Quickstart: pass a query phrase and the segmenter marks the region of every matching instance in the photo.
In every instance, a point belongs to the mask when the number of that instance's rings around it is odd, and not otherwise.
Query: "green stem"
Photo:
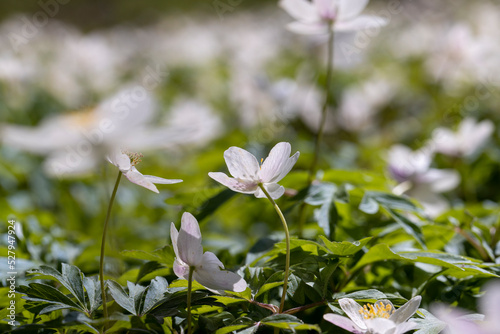
[[[290,236],[287,224],[285,218],[282,213],[279,207],[271,196],[265,188],[262,183],[258,183],[260,188],[266,196],[271,202],[275,209],[282,222],[285,231],[286,241],[286,255],[285,270],[284,277],[283,292],[279,309],[279,313],[283,313],[287,290],[290,262]]]
[[[327,62],[326,83],[325,87],[326,93],[325,101],[323,105],[319,127],[315,142],[314,154],[313,161],[310,167],[308,183],[311,184],[314,178],[316,172],[317,166],[319,160],[320,148],[323,137],[327,114],[328,106],[330,104],[331,96],[331,91],[333,63],[334,47],[334,33],[332,28],[333,22],[329,27],[329,32],[327,50]]]
[[[314,180],[319,159],[321,143],[323,137],[327,114],[328,106],[330,104],[331,96],[332,75],[333,67],[334,45],[334,41],[333,22],[329,27],[329,33],[327,47],[327,63],[326,82],[325,86],[326,96],[322,109],[318,132],[315,139],[314,156],[308,174],[308,179],[307,186],[309,187]],[[303,202],[299,208],[298,221],[298,234],[299,238],[302,238],[303,232],[303,227],[305,223],[306,216],[305,214],[306,204]]]
[[[106,302],[106,298],[103,268],[104,270],[104,263],[105,243],[106,239],[107,229],[112,208],[117,191],[120,181],[122,173],[123,172],[119,171],[109,203],[103,230],[101,246],[100,259],[99,275],[101,290],[102,299],[103,307],[103,314],[105,319],[107,319],[108,315]]]
[[[191,298],[192,282],[192,278],[195,267],[191,266],[190,265],[188,281],[187,301],[187,310],[188,334],[192,334],[191,315]]]

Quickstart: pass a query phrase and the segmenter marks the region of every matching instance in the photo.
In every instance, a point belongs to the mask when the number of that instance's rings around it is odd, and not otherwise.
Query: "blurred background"
[[[208,215],[205,202],[223,189],[206,176],[209,171],[227,171],[222,154],[229,146],[241,146],[262,158],[279,141],[290,141],[293,149],[302,153],[293,173],[282,182],[293,192],[306,187],[306,172],[310,164],[324,96],[326,51],[324,37],[294,35],[285,26],[293,19],[273,1],[226,0],[204,1],[110,1],[56,0],[32,2],[8,0],[0,2],[0,136],[0,210],[3,220],[11,217],[20,223],[21,264],[27,268],[42,264],[73,263],[89,273],[97,272],[98,240],[116,169],[104,159],[81,173],[53,176],[46,162],[53,158],[46,147],[62,143],[49,137],[63,126],[58,117],[83,110],[91,110],[127,87],[143,87],[155,101],[146,126],[159,136],[144,136],[143,160],[137,168],[146,174],[185,180],[180,184],[159,187],[159,196],[123,180],[118,193],[110,247],[109,272],[118,276],[137,269],[119,251],[136,248],[150,251],[169,243],[168,227],[171,221],[178,222],[183,211],[204,212],[202,227],[208,247],[228,256],[222,261],[229,266],[239,262],[256,240],[281,228],[271,208],[249,196],[237,195]],[[371,1],[365,13],[386,17],[388,25],[374,30],[336,34],[332,98],[319,167],[325,170],[364,170],[374,177],[367,187],[390,192],[397,182],[388,171],[388,152],[393,145],[402,144],[416,150],[428,145],[438,127],[456,131],[465,118],[486,121],[494,127],[467,157],[450,157],[437,153],[433,158],[432,167],[457,170],[461,177],[460,185],[443,195],[448,209],[468,205],[472,211],[499,201],[500,157],[498,125],[500,121],[500,46],[498,39],[500,16],[497,2],[491,1]],[[282,203],[292,212],[297,209],[284,198]],[[69,128],[69,133],[85,126],[85,121]],[[312,234],[319,233],[311,223]]]

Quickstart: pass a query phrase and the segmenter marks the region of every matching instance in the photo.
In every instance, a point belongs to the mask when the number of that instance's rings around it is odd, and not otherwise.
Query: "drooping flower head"
[[[265,158],[260,166],[256,157],[249,152],[239,147],[231,147],[224,152],[224,157],[232,178],[221,172],[210,172],[209,176],[213,179],[234,191],[247,194],[253,194],[258,198],[262,198],[266,197],[263,191],[259,188],[261,183],[273,199],[281,197],[284,193],[285,189],[277,183],[288,174],[296,162],[299,156],[299,151],[290,157],[291,149],[291,145],[286,142],[280,142],[273,147],[266,159]]]
[[[247,287],[246,281],[238,275],[224,269],[224,266],[217,256],[211,252],[207,252],[203,253],[203,248],[201,242],[201,233],[198,222],[192,214],[186,212],[182,215],[181,222],[181,229],[178,231],[173,223],[171,225],[171,239],[176,257],[173,267],[174,273],[180,278],[188,279],[190,268],[193,267],[193,279],[208,289],[217,291],[224,290],[239,292],[244,291]]]
[[[378,300],[373,304],[369,304],[362,306],[350,298],[343,298],[339,300],[339,305],[349,318],[332,313],[324,315],[324,319],[350,332],[360,334],[402,334],[416,328],[416,323],[407,320],[417,311],[421,301],[421,296],[416,296],[410,300],[396,311],[393,305],[389,300]]]
[[[303,34],[326,34],[331,29],[339,31],[347,31],[364,29],[369,27],[386,25],[386,21],[380,17],[365,15],[359,15],[368,4],[368,0],[314,0],[310,1],[306,0],[281,0],[279,5],[293,17],[296,21],[287,25],[288,29],[296,33]]]
[[[148,175],[143,175],[137,170],[135,166],[141,161],[142,155],[138,153],[126,153],[116,149],[113,153],[108,156],[109,162],[116,166],[130,182],[134,183],[141,186],[154,192],[159,193],[158,188],[153,184],[173,184],[178,183],[183,181],[179,179],[166,179],[159,177]]]

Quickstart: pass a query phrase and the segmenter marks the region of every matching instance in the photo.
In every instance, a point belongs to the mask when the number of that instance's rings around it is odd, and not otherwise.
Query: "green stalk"
[[[188,281],[187,301],[187,308],[188,316],[187,314],[188,330],[188,334],[192,334],[191,314],[191,298],[192,282],[192,278],[195,267],[191,266],[190,265]]]
[[[101,290],[103,306],[103,313],[105,320],[109,317],[108,316],[106,301],[106,298],[103,268],[104,270],[104,263],[105,243],[106,239],[107,229],[112,208],[117,191],[120,181],[122,173],[123,172],[119,171],[109,203],[103,230],[101,246],[100,259],[99,275]]]
[[[260,188],[266,196],[271,202],[275,209],[282,222],[285,231],[286,241],[286,255],[285,270],[284,277],[283,292],[279,309],[279,313],[283,313],[287,290],[288,280],[289,275],[290,257],[290,236],[287,224],[285,218],[282,213],[279,207],[271,196],[265,188],[262,183],[258,183]]]
[[[329,31],[327,47],[327,66],[325,90],[326,94],[325,101],[322,108],[321,116],[318,133],[315,139],[315,143],[313,160],[308,173],[308,188],[314,180],[319,159],[321,143],[323,137],[327,114],[328,105],[330,104],[331,96],[332,75],[333,67],[334,45],[334,40],[333,21],[329,27]],[[305,221],[305,215],[306,203],[302,203],[299,208],[298,221],[298,234],[299,238],[302,238],[303,232],[303,228]]]
[[[325,87],[326,93],[325,101],[323,105],[322,110],[318,133],[316,137],[313,161],[310,167],[308,183],[311,184],[314,179],[320,154],[320,148],[323,137],[327,114],[328,105],[330,104],[331,96],[331,89],[332,79],[331,81],[333,67],[334,45],[334,32],[332,28],[333,22],[329,25],[329,31],[327,49],[327,62],[326,83]]]

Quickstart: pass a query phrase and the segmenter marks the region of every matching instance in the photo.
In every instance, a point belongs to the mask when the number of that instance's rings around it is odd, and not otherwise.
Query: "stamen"
[[[264,158],[261,158],[260,164],[260,168],[261,170],[262,166]]]
[[[377,303],[364,305],[363,307],[359,309],[359,313],[363,316],[364,319],[383,318],[389,318],[393,311],[392,309],[392,305],[390,304],[385,304],[382,302]]]
[[[143,154],[139,152],[132,152],[125,150],[121,152],[125,154],[130,158],[131,162],[131,166],[135,166],[141,162],[143,157]]]

